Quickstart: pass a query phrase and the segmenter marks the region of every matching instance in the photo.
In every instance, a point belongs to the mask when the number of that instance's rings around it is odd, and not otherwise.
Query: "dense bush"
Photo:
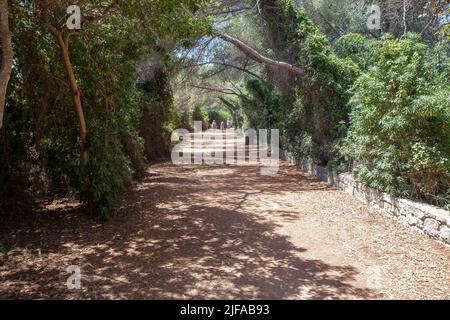
[[[367,70],[373,62],[374,51],[377,45],[377,40],[370,40],[366,38],[360,34],[350,33],[341,37],[335,42],[333,46],[334,50],[339,57],[350,60],[358,66],[360,70]]]
[[[187,7],[194,12],[201,9],[201,2],[159,1],[141,2],[122,2],[104,16],[101,23],[85,20],[80,32],[73,32],[64,27],[58,29],[65,18],[69,1],[48,1],[37,4],[31,1],[10,4],[10,25],[15,56],[11,80],[6,99],[6,112],[4,125],[0,132],[0,201],[4,210],[6,201],[16,204],[48,194],[55,195],[74,196],[96,213],[104,217],[108,216],[120,191],[126,186],[133,174],[139,176],[145,173],[144,150],[144,139],[152,137],[145,143],[147,155],[151,158],[167,153],[170,134],[179,119],[174,109],[167,79],[163,75],[142,89],[136,87],[136,69],[138,62],[156,53],[161,53],[166,34],[170,33],[174,42],[210,30],[209,18],[197,19],[188,14]],[[80,3],[82,12],[100,13],[103,4],[93,1]],[[140,136],[139,129],[145,116],[151,120],[146,124],[156,131],[156,135]],[[87,135],[79,134],[82,115],[87,127]],[[69,52],[63,60],[61,47]],[[150,9],[154,15],[144,14]],[[79,95],[82,103],[75,101]],[[68,74],[73,75],[68,82]],[[77,105],[77,115],[73,110]]]
[[[260,80],[250,80],[246,82],[247,95],[241,101],[242,108],[246,116],[247,123],[247,127],[253,128],[272,129],[282,129],[282,123],[290,105],[287,99],[271,85]]]
[[[297,158],[311,160],[319,164],[326,165],[333,159],[333,151],[337,142],[345,136],[345,130],[341,130],[348,121],[349,109],[348,105],[349,97],[348,90],[358,75],[358,69],[355,63],[348,59],[339,57],[334,51],[330,42],[311,21],[303,10],[298,10],[291,1],[283,1],[283,19],[288,25],[283,28],[285,32],[284,36],[291,50],[297,52],[296,64],[304,67],[307,75],[304,79],[299,80],[296,89],[296,93],[293,100],[291,111],[285,118],[283,128],[288,141],[285,147],[294,153]]]
[[[180,113],[180,128],[188,130],[192,132],[194,128],[193,127],[193,112],[191,108],[188,108]]]
[[[265,13],[270,16],[276,11],[276,15],[269,18],[280,25],[281,34],[274,36],[281,47],[295,60],[295,64],[303,67],[306,72],[306,77],[296,80],[288,94],[283,85],[276,83],[272,86],[271,81],[251,80],[246,83],[247,94],[242,100],[241,105],[250,127],[280,129],[283,147],[291,152],[298,159],[312,161],[326,166],[332,162],[339,162],[341,157],[336,151],[336,147],[345,136],[350,109],[348,103],[350,96],[348,90],[361,71],[356,62],[347,57],[354,50],[362,51],[366,49],[365,40],[358,37],[354,40],[341,41],[341,57],[335,53],[332,45],[325,35],[320,32],[303,10],[296,8],[292,1],[284,0],[278,2],[279,10]]]
[[[142,115],[140,127],[140,132],[145,142],[144,150],[148,160],[154,160],[166,157],[170,154],[171,140],[170,140],[173,130],[177,129],[179,125],[179,116],[175,108],[170,80],[166,66],[162,66],[159,68],[155,69],[151,77],[139,86],[144,94],[144,103],[142,107]]]
[[[211,123],[214,119],[220,127],[220,124],[222,121],[225,122],[228,120],[230,121],[232,119],[232,115],[228,111],[221,108],[218,108],[216,107],[209,110],[208,117],[210,120]]]
[[[88,135],[85,147],[91,157],[87,165],[80,161],[79,149],[78,126],[68,85],[64,81],[66,74],[54,38],[41,36],[47,31],[39,25],[25,22],[13,15],[12,23],[15,45],[16,63],[13,69],[13,79],[9,88],[5,126],[1,134],[0,162],[10,169],[0,173],[4,188],[0,197],[12,202],[19,198],[42,196],[49,192],[74,196],[89,205],[90,210],[104,217],[108,215],[115,202],[116,197],[133,173],[142,173],[144,169],[142,142],[137,133],[139,116],[139,94],[134,86],[135,66],[134,60],[140,54],[136,47],[137,39],[126,36],[128,24],[122,23],[120,28],[111,28],[113,24],[95,31],[103,37],[88,42],[74,37],[71,43],[71,62],[78,66],[88,66],[96,72],[79,72],[77,78],[82,95],[82,102],[87,123]],[[20,193],[12,195],[10,190],[15,185],[21,185]]]
[[[206,107],[198,106],[196,106],[193,111],[193,121],[195,121],[202,122],[203,130],[209,129],[210,125],[209,113]]]
[[[374,66],[357,80],[352,90],[353,96],[351,100],[351,125],[347,145],[346,154],[356,158],[354,172],[359,179],[373,187],[401,196],[412,196],[444,204],[449,201],[450,161],[450,96],[447,82],[441,83],[442,78],[436,77],[438,67],[433,59],[429,59],[427,47],[412,34],[399,41],[386,36],[375,51]]]

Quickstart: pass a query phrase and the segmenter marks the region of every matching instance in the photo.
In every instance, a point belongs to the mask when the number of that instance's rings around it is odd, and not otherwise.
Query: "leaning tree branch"
[[[227,89],[207,87],[196,85],[191,85],[192,88],[213,92],[215,92],[227,95],[234,95],[240,97],[242,97],[243,96],[239,93],[238,93],[231,89]]]
[[[249,46],[240,40],[229,35],[221,33],[218,33],[218,37],[227,42],[232,44],[248,57],[253,60],[261,64],[262,64],[282,69],[294,74],[299,77],[305,77],[305,70],[288,63],[274,60],[264,56],[259,53],[254,49]]]
[[[246,68],[231,64],[220,62],[214,61],[210,61],[208,62],[200,63],[187,65],[185,66],[180,67],[177,69],[185,69],[195,67],[199,67],[207,65],[211,65],[211,64],[230,68],[235,69],[248,74],[252,76],[262,80],[262,77],[253,72]]]
[[[299,77],[304,77],[306,74],[305,70],[288,63],[274,60],[264,56],[240,40],[231,36],[227,34],[218,32],[217,36],[223,40],[232,44],[248,57],[253,60],[261,64],[278,68],[283,69],[289,72],[294,74]],[[182,6],[186,12],[192,16],[195,16],[185,7],[182,3]]]

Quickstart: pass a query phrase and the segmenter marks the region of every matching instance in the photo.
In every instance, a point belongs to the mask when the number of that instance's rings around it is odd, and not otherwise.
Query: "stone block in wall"
[[[426,217],[431,217],[434,219],[435,219],[443,225],[449,226],[450,228],[450,216],[449,212],[443,209],[438,208],[434,207],[430,207],[426,212]]]
[[[440,230],[440,239],[445,242],[450,244],[450,227],[448,226],[443,226]]]
[[[403,216],[399,219],[402,221],[407,224],[411,226],[422,227],[423,225],[423,221],[420,219],[412,215],[406,215],[408,216]]]
[[[405,216],[406,215],[411,215],[421,220],[424,220],[426,216],[426,208],[422,208],[415,203],[415,202],[405,199],[401,199],[400,198],[399,203],[400,214]]]
[[[396,216],[399,216],[400,214],[400,209],[399,200],[395,197],[391,195],[386,193],[382,193],[382,197],[383,209],[390,212]]]
[[[424,222],[423,229],[424,232],[434,238],[438,238],[440,237],[440,233],[439,228],[440,230],[440,224],[437,220],[430,218],[426,218]]]

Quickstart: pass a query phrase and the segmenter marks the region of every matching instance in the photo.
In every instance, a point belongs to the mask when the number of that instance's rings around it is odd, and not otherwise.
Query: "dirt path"
[[[347,195],[316,181],[284,163],[277,177],[261,176],[258,167],[236,167],[174,166],[166,162],[152,167],[148,178],[134,189],[122,202],[114,218],[106,223],[95,223],[66,206],[56,207],[40,214],[31,222],[19,225],[1,235],[0,242],[14,243],[14,249],[0,268],[0,298],[71,298],[204,299],[252,298],[271,299],[335,299],[339,298],[416,299],[450,299],[450,249],[399,223],[388,215],[372,209]],[[70,265],[79,265],[82,272],[82,290],[68,290],[66,268]]]

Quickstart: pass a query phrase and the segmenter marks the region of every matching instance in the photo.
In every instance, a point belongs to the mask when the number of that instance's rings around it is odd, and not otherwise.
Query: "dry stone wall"
[[[383,210],[398,218],[401,222],[417,229],[432,238],[446,244],[450,245],[450,212],[434,206],[406,199],[398,198],[388,194],[369,187],[366,185],[355,180],[350,173],[334,174],[325,168],[309,163],[300,163],[293,158],[289,153],[282,152],[284,159],[290,163],[296,165],[304,171],[314,176],[320,181],[324,181],[370,205],[375,208]]]

